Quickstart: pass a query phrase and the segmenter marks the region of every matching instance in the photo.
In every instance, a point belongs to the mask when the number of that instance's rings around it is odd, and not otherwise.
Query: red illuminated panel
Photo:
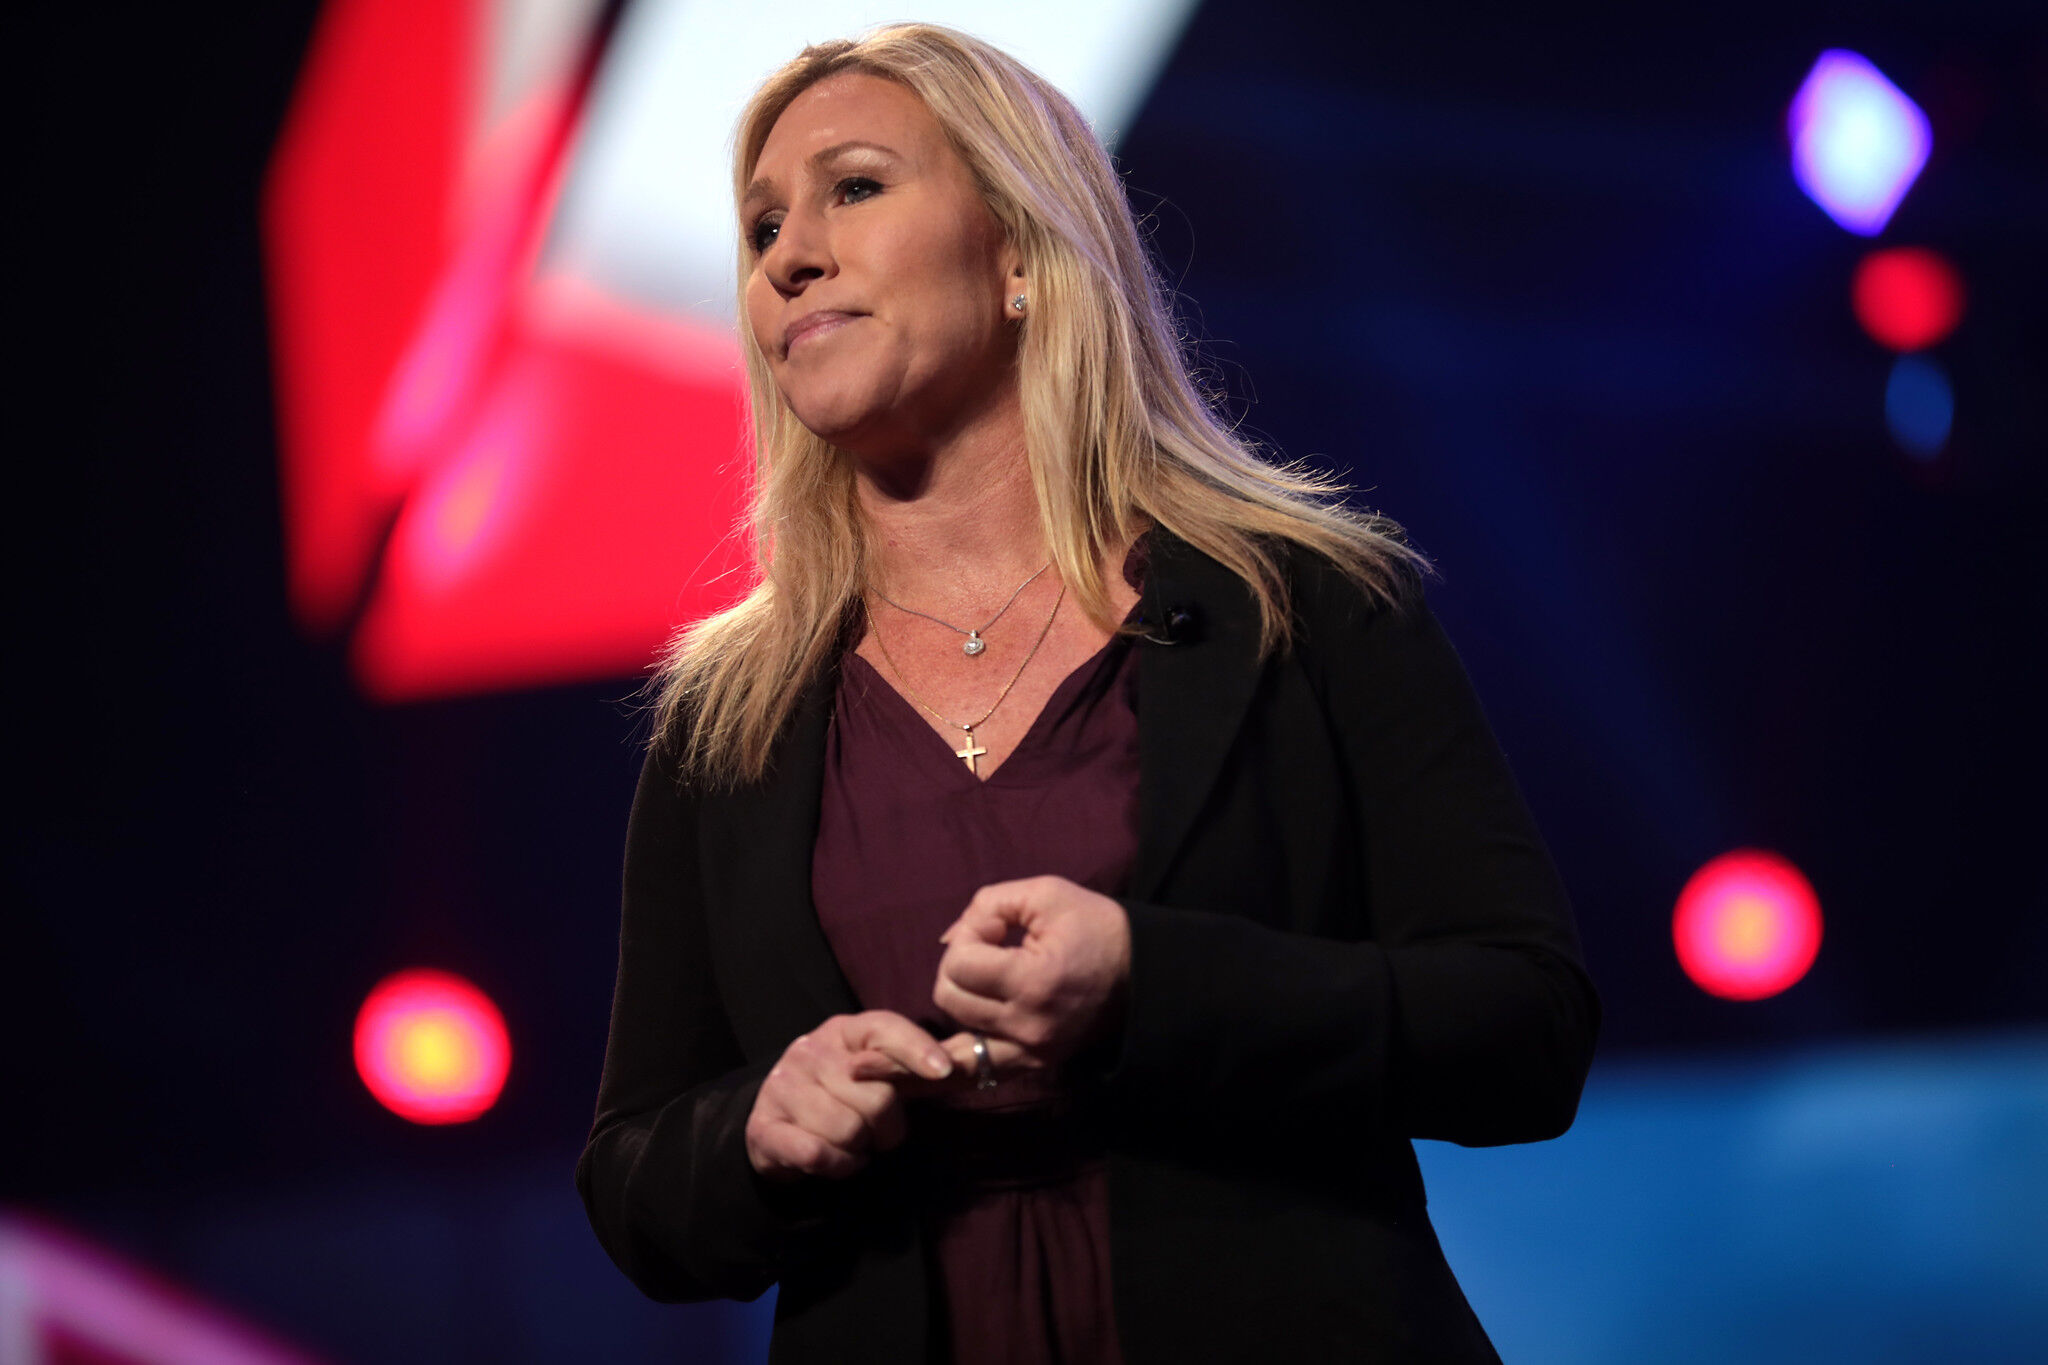
[[[1948,336],[1960,322],[1966,297],[1961,276],[1944,257],[1929,248],[1897,247],[1872,252],[1859,263],[1852,282],[1852,305],[1859,322],[1873,339],[1895,351],[1909,352],[1935,345]]]
[[[398,361],[449,253],[473,39],[471,6],[451,0],[347,0],[326,7],[265,187],[265,225],[283,452],[282,475],[293,602],[303,620],[318,626],[340,625],[371,570],[381,505],[369,482],[369,434]]]
[[[1673,923],[1674,944],[1682,968],[1695,983],[1711,994],[1734,1000],[1754,1000],[1780,993],[1803,977],[1817,956],[1821,935],[1821,917],[1817,898],[1807,880],[1789,860],[1763,850],[1743,849],[1721,855],[1697,870],[1678,897]]]
[[[710,325],[648,313],[535,263],[576,136],[603,35],[560,57],[493,119],[480,112],[480,57],[493,8],[479,0],[336,0],[326,9],[265,190],[265,228],[281,421],[282,479],[291,599],[300,623],[318,634],[349,630],[355,674],[371,696],[396,699],[640,672],[673,626],[730,602],[743,587],[744,547],[731,535],[748,476],[743,385],[734,338]]]
[[[359,1075],[378,1100],[398,1115],[424,1125],[469,1121],[487,1111],[500,1095],[510,1066],[510,1039],[501,1015],[487,996],[459,976],[427,969],[413,969],[389,976],[372,991],[357,1015],[353,1050]]]

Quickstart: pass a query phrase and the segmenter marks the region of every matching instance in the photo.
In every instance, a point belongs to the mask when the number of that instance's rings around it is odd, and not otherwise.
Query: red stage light
[[[1920,350],[1938,343],[1954,331],[1964,311],[1965,293],[1960,273],[1940,254],[1925,247],[1896,247],[1871,252],[1859,263],[1852,282],[1852,304],[1856,316],[1868,334],[1883,345],[1900,352]]]
[[[1781,992],[1802,978],[1817,957],[1822,926],[1819,904],[1810,884],[1794,865],[1777,854],[1744,848],[1710,860],[1691,877],[1677,900],[1672,933],[1680,964],[1690,978],[1708,993],[1734,1000],[1756,1000]]]
[[[471,1120],[489,1109],[501,1092],[510,1064],[510,1041],[502,1017],[487,996],[459,976],[429,969],[411,969],[389,976],[371,992],[358,1014],[354,1039],[355,1064],[365,1084],[382,1104],[402,1117],[426,1125]]]

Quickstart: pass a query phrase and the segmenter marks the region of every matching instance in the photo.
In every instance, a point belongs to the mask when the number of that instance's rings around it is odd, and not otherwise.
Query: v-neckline
[[[1073,668],[1054,689],[1008,756],[986,775],[969,770],[958,752],[927,722],[924,712],[913,703],[872,663],[859,653],[857,648],[847,650],[847,657],[858,662],[882,689],[900,714],[907,713],[919,731],[941,746],[946,764],[973,783],[975,788],[984,789],[998,777],[1008,772],[1016,759],[1032,747],[1058,706],[1063,706],[1071,690],[1092,675],[1121,637],[1114,633],[1100,648]],[[1143,601],[1142,595],[1121,624],[1129,624],[1136,618]]]

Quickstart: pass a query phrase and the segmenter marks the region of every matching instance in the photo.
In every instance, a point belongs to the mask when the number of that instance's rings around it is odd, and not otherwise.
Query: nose
[[[796,296],[813,280],[831,275],[836,270],[825,226],[820,216],[800,208],[792,208],[778,225],[774,241],[763,258],[763,268],[778,291],[787,296]]]

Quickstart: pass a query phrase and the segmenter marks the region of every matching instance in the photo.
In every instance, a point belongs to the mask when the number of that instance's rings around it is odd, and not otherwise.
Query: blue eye
[[[847,176],[834,185],[835,197],[843,197],[850,203],[860,203],[882,188],[878,182],[867,176]],[[780,220],[771,221],[765,216],[749,230],[746,240],[756,254],[765,253],[773,244]]]

